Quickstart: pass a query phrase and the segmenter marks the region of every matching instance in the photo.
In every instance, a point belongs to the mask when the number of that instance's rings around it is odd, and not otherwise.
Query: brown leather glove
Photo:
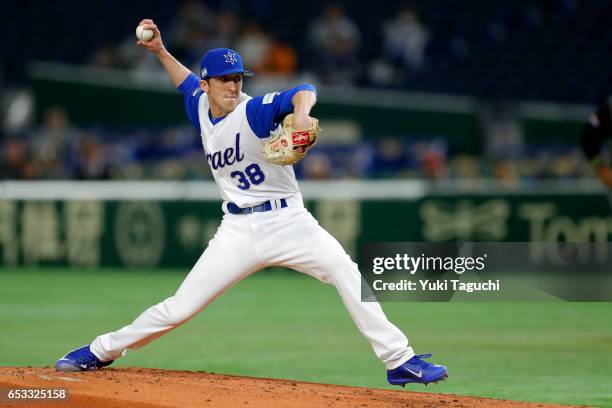
[[[319,130],[320,131],[318,119],[312,117],[312,127],[306,130],[296,131],[293,126],[293,114],[290,114],[285,117],[281,128],[271,135],[265,146],[264,153],[269,162],[280,165],[292,165],[303,159],[308,151],[316,144]]]

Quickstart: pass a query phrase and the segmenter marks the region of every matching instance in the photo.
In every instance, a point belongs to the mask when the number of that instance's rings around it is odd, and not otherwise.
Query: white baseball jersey
[[[241,208],[254,206],[268,200],[286,198],[300,192],[292,166],[279,166],[267,162],[263,154],[265,140],[257,137],[248,122],[246,115],[246,108],[248,101],[252,99],[245,94],[241,95],[239,105],[220,122],[213,124],[208,114],[209,108],[208,97],[204,94],[199,99],[199,104],[198,108],[202,142],[207,160],[211,168],[215,181],[219,188],[222,197],[226,202],[233,202]],[[280,130],[280,124],[276,130]]]
[[[224,118],[214,119],[210,116],[208,95],[201,91],[196,76],[191,76],[180,87],[185,95],[187,112],[192,123],[200,132],[205,155],[224,202],[223,209],[227,213],[227,204],[231,202],[242,208],[255,206],[269,200],[285,199],[299,194],[299,188],[292,166],[280,166],[268,162],[263,154],[265,141],[272,133],[282,131],[281,122],[285,115],[292,111],[291,98],[300,89],[315,89],[305,84],[285,92],[274,92],[258,98],[253,98],[241,92],[238,106]]]

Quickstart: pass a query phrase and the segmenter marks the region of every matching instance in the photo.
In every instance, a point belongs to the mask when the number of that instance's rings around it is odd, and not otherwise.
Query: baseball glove
[[[269,162],[280,165],[292,165],[304,158],[306,154],[316,143],[319,130],[319,121],[315,118],[311,118],[313,126],[309,129],[301,131],[296,131],[293,126],[293,114],[289,114],[285,118],[282,125],[282,129],[276,133],[272,134],[265,145],[264,154]]]

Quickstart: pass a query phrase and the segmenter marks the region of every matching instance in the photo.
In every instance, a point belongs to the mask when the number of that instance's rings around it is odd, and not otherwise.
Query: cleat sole
[[[430,383],[436,384],[445,380],[448,378],[448,374],[446,374],[444,375],[438,379],[435,380],[425,384],[426,385]]]
[[[413,384],[411,383],[419,384],[423,384],[427,386],[427,385],[432,383],[436,384],[447,379],[449,374],[445,373],[444,375],[438,378],[428,382],[427,383],[423,382],[417,382],[416,380],[412,379],[408,380],[404,382],[390,382],[391,385],[398,385],[402,387],[403,388],[405,388],[406,384]]]

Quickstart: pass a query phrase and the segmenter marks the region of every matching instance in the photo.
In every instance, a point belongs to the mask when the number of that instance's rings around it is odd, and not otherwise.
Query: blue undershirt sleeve
[[[179,85],[178,90],[182,92],[184,96],[185,108],[189,119],[192,125],[201,133],[198,111],[199,98],[202,96],[203,92],[199,85],[199,79],[192,73]]]
[[[274,130],[287,114],[293,112],[292,98],[298,92],[304,90],[310,91],[316,93],[315,87],[310,84],[302,84],[286,91],[269,93],[263,96],[255,97],[247,102],[246,111],[247,120],[254,133],[260,138],[264,138],[269,137],[271,131]]]

